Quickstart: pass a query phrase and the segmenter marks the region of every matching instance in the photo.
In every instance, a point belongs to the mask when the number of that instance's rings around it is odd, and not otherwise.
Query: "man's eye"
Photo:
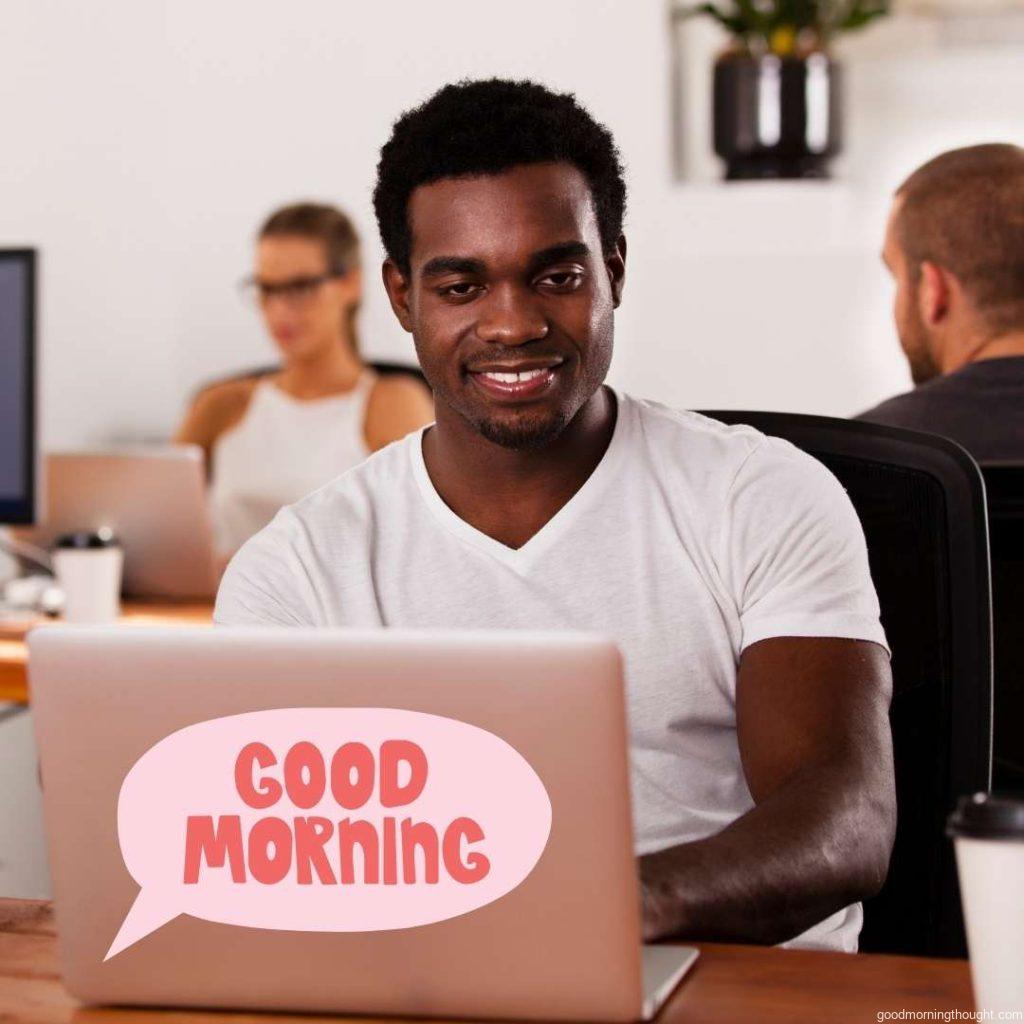
[[[454,284],[441,287],[439,291],[442,296],[447,298],[462,299],[471,297],[476,294],[479,286],[470,282],[459,282]]]
[[[549,273],[540,279],[540,283],[561,291],[568,291],[573,290],[579,286],[583,279],[583,273],[577,270],[569,270]]]

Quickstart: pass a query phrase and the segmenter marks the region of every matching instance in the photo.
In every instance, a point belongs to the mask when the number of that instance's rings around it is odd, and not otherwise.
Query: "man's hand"
[[[892,682],[885,650],[869,642],[844,639],[779,637],[755,643],[742,654],[737,681],[737,735],[743,767],[755,807],[715,835],[640,858],[645,940],[672,937],[775,943],[790,939],[848,904],[877,893],[885,878],[895,830],[896,811],[889,710]]]

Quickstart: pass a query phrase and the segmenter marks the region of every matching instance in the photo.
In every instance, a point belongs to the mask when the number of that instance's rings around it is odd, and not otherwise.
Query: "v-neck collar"
[[[437,491],[428,473],[423,455],[423,436],[427,427],[422,428],[411,438],[410,451],[412,470],[422,497],[436,520],[446,529],[471,546],[487,554],[519,572],[525,571],[569,529],[585,507],[589,505],[615,475],[622,459],[633,411],[631,403],[617,390],[610,388],[616,403],[616,420],[610,442],[600,461],[575,494],[520,548],[511,548],[479,530],[461,518],[446,504]]]

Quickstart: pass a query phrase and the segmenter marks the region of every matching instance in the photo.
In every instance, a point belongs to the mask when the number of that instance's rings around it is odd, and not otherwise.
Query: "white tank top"
[[[263,528],[282,506],[291,504],[364,460],[370,453],[363,436],[367,401],[376,377],[371,371],[364,371],[351,391],[304,401],[291,397],[269,380],[257,383],[242,421],[219,437],[213,447],[211,510],[217,547],[222,554],[232,554],[251,536]]]

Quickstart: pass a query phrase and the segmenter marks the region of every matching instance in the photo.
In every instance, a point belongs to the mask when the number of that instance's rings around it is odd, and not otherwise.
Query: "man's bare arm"
[[[714,836],[641,857],[645,938],[678,937],[772,943],[788,940],[849,903],[874,895],[885,879],[894,835],[896,812],[889,710],[892,683],[888,659],[883,649],[869,642],[843,639],[779,637],[755,643],[742,654],[737,683],[737,730],[742,763],[755,807]]]

